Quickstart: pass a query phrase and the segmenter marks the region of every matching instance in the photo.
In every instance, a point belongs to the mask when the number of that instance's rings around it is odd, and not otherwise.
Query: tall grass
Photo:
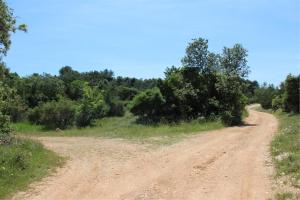
[[[206,121],[196,120],[188,122],[184,122],[171,124],[151,124],[147,125],[141,124],[136,123],[136,118],[131,115],[127,115],[123,117],[112,117],[104,118],[95,122],[94,126],[85,128],[77,129],[79,128],[73,128],[58,132],[54,131],[48,131],[43,129],[42,127],[28,124],[14,124],[15,132],[24,134],[29,135],[36,135],[59,136],[96,136],[114,138],[137,139],[146,139],[152,137],[162,136],[169,137],[176,137],[214,129],[222,128],[223,126],[220,121]]]

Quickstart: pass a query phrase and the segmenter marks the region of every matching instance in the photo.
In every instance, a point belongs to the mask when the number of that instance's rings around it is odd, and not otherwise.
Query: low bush
[[[159,112],[164,104],[165,100],[162,95],[159,89],[157,88],[152,88],[154,89],[149,89],[137,95],[132,101],[130,105],[130,110],[133,114],[138,116],[141,118],[145,118],[149,119],[154,120],[159,116]]]
[[[124,103],[120,101],[114,101],[110,103],[109,108],[108,115],[111,116],[124,116],[125,112]]]
[[[0,111],[0,145],[2,144],[6,144],[10,143],[11,139],[10,133],[11,131],[9,124],[9,117],[5,115],[3,115]]]
[[[72,101],[64,100],[59,100],[58,102],[54,101],[45,103],[39,106],[31,111],[28,117],[31,122],[44,125],[47,128],[54,129],[52,128],[57,128],[64,129],[70,126],[72,126],[75,118],[75,107],[73,102]]]

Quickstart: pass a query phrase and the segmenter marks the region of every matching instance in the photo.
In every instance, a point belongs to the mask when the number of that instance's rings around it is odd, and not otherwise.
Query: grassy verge
[[[9,145],[0,145],[0,200],[8,197],[18,190],[23,190],[32,182],[40,179],[52,171],[54,167],[59,165],[63,163],[63,159],[59,157],[54,153],[48,150],[44,149],[41,144],[31,140],[21,139],[16,139]]]
[[[280,125],[279,134],[272,140],[271,150],[276,170],[276,175],[275,173],[277,179],[288,179],[288,181],[283,181],[283,184],[290,185],[293,189],[290,191],[285,191],[279,192],[276,196],[277,199],[295,199],[300,198],[299,194],[296,194],[300,187],[300,114],[289,114],[281,112],[276,112],[275,114],[280,121]],[[279,186],[283,188],[287,186]]]
[[[147,139],[153,137],[163,137],[172,138],[180,136],[184,136],[188,134],[193,134],[202,131],[206,131],[221,128],[225,126],[219,121],[200,121],[196,120],[189,122],[183,122],[176,124],[165,124],[147,125],[137,124],[135,119],[132,115],[127,115],[123,117],[114,117],[104,118],[97,121],[93,127],[84,128],[80,129],[76,128],[68,129],[60,132],[44,130],[42,127],[23,123],[14,124],[13,128],[14,128],[16,132],[26,135],[61,136],[94,136],[114,138],[121,138],[138,140]]]

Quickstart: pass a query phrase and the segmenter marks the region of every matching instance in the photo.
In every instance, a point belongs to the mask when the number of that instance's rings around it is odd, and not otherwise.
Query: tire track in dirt
[[[272,193],[270,176],[273,168],[266,164],[271,162],[268,150],[270,142],[277,129],[277,121],[272,115],[255,111],[250,108],[246,126],[227,128],[193,136],[181,142],[168,146],[163,146],[154,150],[142,145],[123,140],[111,139],[103,139],[79,137],[44,137],[38,138],[46,147],[62,155],[70,157],[66,165],[53,175],[33,184],[30,190],[16,194],[12,199],[32,199],[37,200],[94,199],[132,199],[136,200],[153,199],[206,199],[268,199]]]

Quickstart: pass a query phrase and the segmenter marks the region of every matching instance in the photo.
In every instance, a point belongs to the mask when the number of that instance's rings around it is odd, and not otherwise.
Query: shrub
[[[0,111],[0,144],[6,144],[10,143],[11,139],[10,134],[11,130],[9,124],[9,117],[5,115],[3,115]]]
[[[118,101],[114,101],[110,103],[109,108],[110,106],[108,114],[110,116],[124,116],[125,112],[125,110],[123,102]]]
[[[135,88],[128,87],[124,86],[120,86],[119,88],[118,86],[118,96],[119,96],[121,100],[131,100],[135,97],[134,96],[138,94],[138,90]]]
[[[130,105],[130,110],[133,114],[138,116],[142,118],[146,118],[155,120],[159,115],[160,110],[163,105],[164,105],[165,101],[159,89],[157,88],[152,88],[154,89],[149,89],[137,95],[132,101]]]
[[[284,87],[285,91],[284,94],[284,100],[285,110],[289,112],[292,112],[299,113],[299,93],[300,75],[298,76],[296,76],[288,75],[285,81]]]
[[[57,128],[64,129],[72,125],[74,121],[75,115],[75,110],[74,103],[70,101],[66,100],[59,100],[58,102],[54,101],[45,103],[36,108],[32,110],[29,116],[30,121],[36,123],[41,124],[48,128]]]
[[[283,100],[282,96],[278,95],[280,96],[276,96],[272,101],[272,108],[273,110],[277,110],[281,108],[283,108]]]
[[[77,110],[76,115],[76,125],[79,127],[83,127],[91,125],[95,119],[98,119],[103,117],[106,116],[109,110],[109,107],[104,100],[104,97],[102,91],[97,89],[98,88],[87,86],[89,85],[85,84],[84,89],[84,93],[83,98],[80,105]]]
[[[94,108],[93,107],[90,103],[86,102],[85,102],[79,106],[77,111],[76,114],[76,126],[81,127],[85,127],[91,125],[91,124],[95,118],[94,112]]]

